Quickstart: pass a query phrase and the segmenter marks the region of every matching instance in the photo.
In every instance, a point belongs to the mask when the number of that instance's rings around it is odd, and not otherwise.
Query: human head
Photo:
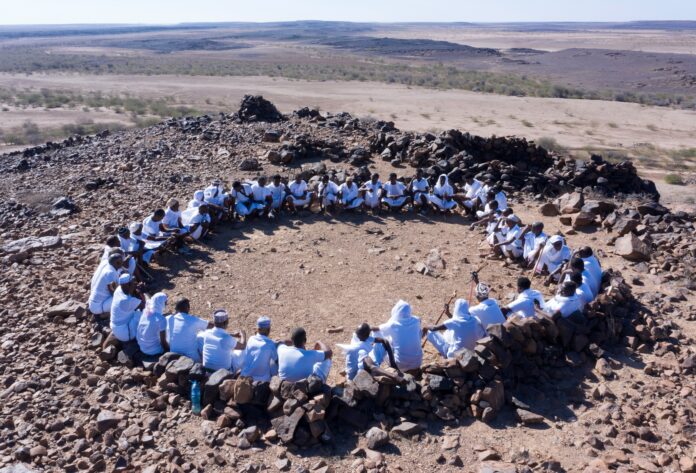
[[[513,228],[520,223],[520,218],[513,214],[510,214],[506,219],[506,224],[507,224],[509,228]]]
[[[438,179],[438,183],[442,186],[444,186],[447,182],[447,177],[445,174],[441,174]]]
[[[419,179],[423,177],[423,170],[421,168],[417,168],[416,173],[416,177]]]
[[[302,180],[302,175],[300,174],[296,174],[294,178],[294,179],[296,183],[300,183]]]
[[[304,348],[306,341],[307,337],[306,336],[306,332],[304,328],[299,327],[292,330],[291,336],[291,340],[294,346],[298,348]]]
[[[534,235],[537,236],[541,234],[545,225],[541,222],[537,221],[532,224],[531,229]]]
[[[112,235],[108,237],[106,241],[106,245],[113,248],[117,248],[120,247],[120,241],[117,235]]]
[[[495,200],[496,192],[493,190],[489,190],[487,193],[487,200],[490,201]]]
[[[258,176],[257,182],[259,186],[265,186],[266,184],[266,177],[264,176],[260,176],[259,178]]]
[[[257,331],[260,335],[269,336],[271,329],[271,321],[269,317],[265,316],[262,316],[257,319],[256,325],[257,327]]]
[[[570,267],[575,271],[582,273],[584,270],[584,262],[581,258],[575,257],[571,259],[570,263]]]
[[[119,284],[124,293],[131,294],[135,286],[135,281],[133,277],[128,273],[124,273],[119,276]]]
[[[328,174],[324,174],[321,179],[324,184],[325,182],[325,184],[329,182],[329,178]]]
[[[593,256],[593,251],[590,246],[587,246],[583,247],[579,250],[578,255],[581,258],[588,258],[592,256]]]
[[[181,298],[176,302],[175,307],[175,311],[179,313],[188,313],[190,310],[190,301],[186,298]]]
[[[369,324],[365,323],[361,323],[357,328],[355,332],[356,335],[360,341],[364,341],[368,339],[370,335],[371,331]]]
[[[395,184],[397,179],[397,177],[396,173],[390,173],[389,177],[389,181],[393,184]]]
[[[215,327],[225,329],[228,325],[229,320],[229,316],[226,310],[222,309],[216,309],[213,313],[213,323]]]
[[[177,199],[171,198],[167,203],[167,207],[170,209],[174,211],[178,211],[179,207],[179,202]]]
[[[471,316],[469,310],[469,306],[468,302],[464,299],[457,299],[455,302],[453,314],[453,318],[461,319],[465,319]]]
[[[517,289],[518,293],[520,293],[531,288],[531,283],[530,279],[524,276],[517,278]]]
[[[582,278],[582,274],[579,272],[575,272],[570,274],[570,281],[574,282],[578,288],[581,286],[583,282]]]
[[[273,179],[273,183],[275,186],[279,186],[281,181],[281,177],[279,174],[275,174],[277,175],[274,175],[272,179]]]
[[[371,179],[372,183],[377,183],[377,182],[379,179],[379,174],[375,173],[373,175],[372,173]]]
[[[511,215],[513,214],[513,210],[509,207],[502,211],[502,215],[506,217]]]
[[[153,221],[158,222],[162,220],[164,218],[165,214],[165,210],[160,208],[155,210],[152,216]]]
[[[348,185],[352,185],[353,181],[353,177],[349,175],[349,176],[346,177],[346,182]]]
[[[234,181],[232,184],[232,188],[235,190],[240,190],[242,187],[242,185],[240,181]]]
[[[130,230],[126,227],[120,227],[117,231],[118,236],[125,239],[129,239],[131,235]]]
[[[116,269],[118,269],[122,267],[123,261],[123,255],[120,253],[114,253],[110,255],[108,260],[110,265]]]
[[[477,299],[481,302],[489,298],[490,287],[487,284],[479,283],[476,287],[476,295]]]
[[[492,200],[488,202],[489,208],[492,210],[498,210],[499,205],[498,201],[494,200]]]
[[[465,182],[468,184],[472,184],[474,181],[474,175],[470,173],[469,173],[465,175]]]
[[[202,202],[204,199],[204,191],[200,190],[194,192],[194,199]]]
[[[563,238],[559,235],[555,235],[548,239],[556,251],[560,251],[562,249],[563,245]]]
[[[208,214],[209,208],[207,204],[203,204],[198,207],[199,213],[203,215]]]
[[[565,281],[561,287],[560,294],[565,297],[569,297],[574,295],[576,291],[577,287],[575,282],[569,281]]]
[[[158,314],[162,315],[164,312],[168,298],[166,294],[162,292],[158,292],[151,297],[146,304],[145,315],[149,315]]]

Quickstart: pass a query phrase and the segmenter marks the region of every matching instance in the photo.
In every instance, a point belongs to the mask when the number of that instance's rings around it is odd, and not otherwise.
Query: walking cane
[[[455,290],[447,303],[447,307],[444,309],[442,311],[435,323],[435,325],[438,325],[440,321],[448,309],[452,302],[456,297],[457,295],[457,291]],[[424,348],[427,340],[427,338],[423,341],[421,349],[422,348]]]
[[[532,279],[536,276],[539,263],[540,263],[541,257],[545,249],[546,245],[548,241],[548,238],[547,238],[540,250],[536,258],[535,264],[532,268]]]

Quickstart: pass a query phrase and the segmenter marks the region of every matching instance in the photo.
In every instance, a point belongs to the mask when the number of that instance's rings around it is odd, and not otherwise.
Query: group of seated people
[[[490,288],[480,282],[476,287],[477,304],[473,307],[464,299],[455,300],[453,313],[446,307],[447,321],[434,326],[423,326],[406,301],[400,301],[395,305],[387,322],[376,327],[363,323],[358,327],[349,343],[338,345],[345,354],[347,379],[352,379],[360,369],[400,379],[403,373],[419,370],[422,360],[421,340],[424,336],[443,357],[451,357],[464,348],[472,349],[490,325],[504,322],[509,317],[536,317],[541,314],[566,318],[580,311],[599,294],[602,275],[601,265],[588,246],[572,253],[560,235],[546,236],[541,221],[522,228],[521,221],[508,206],[505,194],[489,182],[484,184],[467,174],[463,192],[455,191],[443,174],[432,189],[420,169],[407,186],[391,174],[387,183],[382,184],[377,174],[359,187],[349,178],[339,186],[323,175],[316,196],[299,176],[287,186],[276,175],[268,185],[262,176],[252,183],[234,182],[228,193],[219,181],[196,193],[183,212],[176,199],[170,199],[166,209],[158,209],[143,220],[118,229],[107,241],[91,283],[89,309],[97,317],[108,317],[111,332],[104,346],[136,341],[143,356],[154,357],[169,351],[190,357],[211,371],[224,368],[255,381],[267,381],[276,374],[286,380],[295,381],[314,375],[326,381],[331,368],[332,350],[320,341],[307,350],[307,335],[303,328],[296,328],[285,341],[270,339],[271,320],[264,316],[256,320],[256,334],[248,338],[244,330],[229,332],[229,313],[221,309],[214,311],[211,323],[190,314],[189,300],[176,301],[173,314],[165,316],[168,296],[160,291],[148,298],[142,283],[147,276],[147,268],[154,256],[163,251],[181,250],[186,241],[201,239],[217,222],[229,217],[268,216],[285,209],[291,212],[310,207],[317,199],[322,210],[372,208],[401,209],[408,205],[419,211],[447,211],[459,206],[477,219],[471,227],[486,226],[488,243],[496,254],[521,261],[536,274],[547,274],[546,284],[558,283],[558,293],[545,302],[540,292],[532,289],[530,278],[520,277],[517,282],[518,297],[505,307],[489,296]]]

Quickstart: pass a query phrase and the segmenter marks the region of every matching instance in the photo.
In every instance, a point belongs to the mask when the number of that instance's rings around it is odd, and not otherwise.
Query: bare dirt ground
[[[112,94],[127,93],[148,98],[174,97],[177,102],[208,109],[224,108],[223,103],[233,109],[245,93],[262,94],[275,102],[284,113],[309,104],[324,110],[345,110],[357,116],[370,116],[394,121],[398,128],[417,130],[438,130],[458,128],[480,135],[518,135],[532,138],[553,137],[563,146],[571,148],[601,148],[629,150],[646,143],[668,150],[696,147],[696,136],[693,132],[696,112],[692,111],[617,102],[502,96],[457,90],[440,90],[376,83],[327,81],[315,82],[262,77],[123,76],[104,76],[61,74],[43,74],[23,75],[1,74],[0,86],[11,87],[53,88],[80,91],[99,91]],[[32,114],[27,110],[0,112],[4,123],[20,123]],[[52,114],[59,116],[57,111],[46,112],[38,108],[36,119]]]

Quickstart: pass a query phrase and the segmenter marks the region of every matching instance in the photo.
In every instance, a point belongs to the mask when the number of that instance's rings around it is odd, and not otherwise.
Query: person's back
[[[479,320],[484,329],[488,328],[488,326],[496,324],[501,324],[505,322],[505,318],[496,300],[494,299],[486,299],[470,309],[470,313]]]
[[[447,336],[451,341],[451,346],[447,356],[448,358],[458,351],[464,348],[471,350],[474,349],[478,340],[486,336],[486,332],[476,317],[471,316],[464,318],[452,318],[444,322],[448,330]]]
[[[543,296],[539,291],[531,289],[527,289],[518,294],[517,298],[507,306],[514,314],[523,317],[536,317],[536,314],[534,300],[538,301],[539,307],[543,307],[544,303]]]
[[[98,268],[93,277],[91,283],[89,301],[89,310],[96,315],[109,312],[111,305],[113,296],[109,288],[113,284],[118,284],[119,271],[112,265],[112,262],[120,266],[122,258],[115,255],[110,261]]]
[[[231,370],[232,366],[232,352],[238,342],[232,336],[223,329],[218,327],[215,327],[198,333],[197,338],[198,348],[201,355],[202,363],[205,368],[211,370],[226,369]]]
[[[254,381],[269,382],[273,373],[272,364],[278,362],[278,354],[276,344],[271,339],[264,335],[257,334],[249,338],[244,354],[244,360],[240,375],[244,377],[251,377]]]
[[[166,320],[167,324],[167,340],[170,347],[170,351],[184,355],[196,361],[200,361],[197,348],[197,333],[204,330],[208,327],[208,322],[192,315],[188,314],[186,310],[181,310],[180,301],[177,305],[177,313],[173,315],[168,316]]]
[[[392,310],[390,320],[386,323],[379,326],[379,331],[385,339],[389,341],[392,347],[397,366],[404,371],[416,369],[420,367],[423,355],[421,344],[421,326],[419,318],[411,314],[411,308],[409,304],[404,301],[399,301]]]
[[[280,378],[292,382],[296,382],[305,379],[313,373],[314,365],[325,360],[324,352],[319,350],[310,350],[282,344],[278,346],[278,373]]]
[[[137,328],[136,339],[141,352],[147,355],[158,355],[164,352],[161,339],[161,333],[166,331],[166,319],[163,314],[163,311],[167,301],[167,296],[163,293],[156,293],[148,302],[145,310],[140,318]]]

